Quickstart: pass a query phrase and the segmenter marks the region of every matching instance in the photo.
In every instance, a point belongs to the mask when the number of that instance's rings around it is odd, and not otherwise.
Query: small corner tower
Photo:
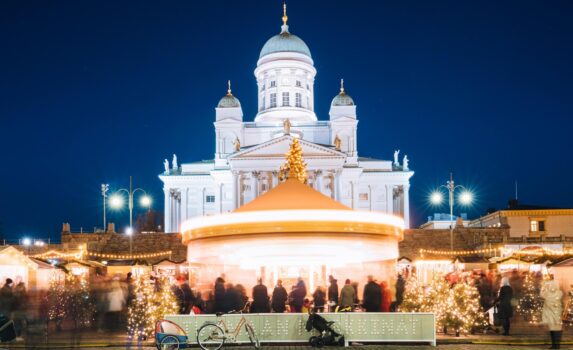
[[[226,161],[220,162],[226,157],[240,149],[240,145],[243,139],[242,133],[243,119],[243,113],[240,102],[232,93],[230,80],[228,86],[227,94],[221,98],[215,110],[216,112],[215,130],[216,136],[216,150],[215,159],[217,166],[225,165]]]
[[[330,111],[329,111],[331,127],[331,144],[335,145],[338,150],[347,154],[347,163],[353,164],[357,162],[356,136],[357,132],[357,126],[358,122],[356,116],[356,106],[351,96],[346,93],[344,86],[344,80],[341,79],[340,93],[334,97],[331,103]]]

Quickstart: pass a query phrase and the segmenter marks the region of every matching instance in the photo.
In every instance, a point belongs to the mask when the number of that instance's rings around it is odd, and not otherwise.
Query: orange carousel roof
[[[288,178],[286,181],[278,185],[264,194],[256,198],[250,202],[234,210],[235,213],[242,212],[273,210],[353,210],[337,201],[336,201],[294,178]]]
[[[215,239],[252,235],[271,237],[290,235],[324,235],[329,236],[370,235],[392,237],[402,240],[404,223],[403,219],[392,215],[376,212],[354,210],[324,195],[306,184],[306,165],[302,158],[302,150],[295,138],[287,155],[287,162],[282,168],[279,178],[283,178],[284,172],[288,173],[286,180],[264,194],[230,213],[192,218],[182,224],[182,239],[184,244],[197,240]]]

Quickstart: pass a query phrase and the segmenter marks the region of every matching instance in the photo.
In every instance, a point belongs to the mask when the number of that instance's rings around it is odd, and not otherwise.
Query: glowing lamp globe
[[[472,193],[468,191],[465,191],[461,193],[459,198],[461,203],[465,205],[467,205],[471,203],[473,199],[473,197]]]
[[[433,192],[430,197],[430,201],[431,203],[436,205],[442,203],[443,199],[443,197],[442,193],[438,192]]]
[[[150,207],[152,202],[151,197],[146,195],[140,199],[140,202],[141,206],[146,207]]]
[[[121,196],[117,195],[114,195],[110,197],[110,203],[111,207],[117,209],[122,207],[123,205],[123,199]]]

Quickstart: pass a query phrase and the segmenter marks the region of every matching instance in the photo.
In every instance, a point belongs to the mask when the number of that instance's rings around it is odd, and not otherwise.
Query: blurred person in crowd
[[[299,313],[303,311],[302,310],[303,305],[307,292],[305,284],[302,278],[299,277],[297,283],[293,288],[291,293],[290,300],[291,312]]]
[[[351,285],[354,289],[355,293],[355,297],[354,304],[359,304],[360,300],[359,301],[358,289],[359,283],[357,281],[353,281],[351,284]]]
[[[303,304],[300,312],[305,313],[309,313],[309,312],[311,309],[311,303],[309,299],[308,298],[304,298],[303,300]]]
[[[388,282],[384,281],[383,280],[380,284],[381,294],[382,292],[381,304],[380,311],[383,312],[390,312],[390,309],[392,301],[392,295],[390,289],[388,285]]]
[[[559,349],[562,335],[562,326],[563,304],[562,300],[563,294],[558,283],[554,280],[553,275],[550,275],[549,280],[544,282],[540,292],[540,296],[544,301],[542,311],[542,323],[546,325],[549,331],[552,343],[551,349]]]
[[[109,323],[108,323],[110,331],[114,331],[118,329],[120,320],[121,313],[125,304],[125,296],[119,280],[119,278],[114,278],[111,283],[110,288],[107,293],[107,297],[108,305],[107,312]]]
[[[134,280],[131,272],[127,272],[127,279],[126,277],[125,283],[127,287],[126,296],[126,306],[129,307],[134,299],[135,297],[135,282]]]
[[[498,317],[502,320],[502,324],[504,331],[503,335],[508,337],[510,329],[510,320],[513,315],[513,308],[511,302],[513,295],[513,290],[510,284],[509,278],[503,277],[501,282],[502,286],[499,291],[498,298],[494,301],[498,306]]]
[[[14,322],[17,337],[17,341],[22,339],[22,332],[24,325],[26,317],[26,308],[28,303],[27,296],[26,288],[24,282],[20,279],[17,283],[13,290],[12,318]]]
[[[244,306],[243,298],[240,292],[231,282],[226,285],[226,291],[223,304],[224,306],[224,312],[228,312],[242,310]]]
[[[364,288],[363,297],[363,306],[366,312],[380,312],[380,306],[382,297],[382,293],[379,285],[375,281],[372,275],[369,275],[367,278],[368,281]]]
[[[313,311],[316,312],[324,312],[326,299],[326,294],[322,286],[317,286],[312,296],[313,296],[313,302],[314,306]]]
[[[237,308],[235,310],[239,311],[240,310],[244,310],[248,303],[249,299],[247,295],[247,291],[245,287],[241,284],[237,284],[236,287],[235,287],[238,293],[239,297],[237,300],[237,305],[236,303]],[[246,313],[249,310],[245,310]]]
[[[9,318],[11,317],[13,302],[13,280],[9,278],[6,278],[5,282],[0,291],[0,314],[1,314]]]
[[[277,284],[274,289],[272,295],[271,303],[272,311],[276,313],[284,313],[286,309],[286,303],[288,299],[288,294],[286,290],[282,285],[282,280],[277,280]]]
[[[346,308],[350,307],[352,309],[354,302],[355,304],[356,298],[356,292],[355,288],[351,285],[351,281],[350,279],[346,279],[345,284],[342,288],[340,293],[339,302],[339,307],[342,308]]]
[[[261,278],[259,277],[257,285],[253,287],[252,294],[253,301],[250,307],[250,313],[270,313],[270,308],[269,299],[267,287],[263,283]]]
[[[213,313],[225,312],[225,302],[226,296],[225,281],[222,277],[218,277],[215,282],[214,286],[213,303]]]
[[[329,278],[330,285],[328,289],[328,303],[329,309],[328,311],[332,312],[335,310],[338,303],[339,297],[339,288],[337,283],[337,279],[335,279],[333,275],[330,275]]]

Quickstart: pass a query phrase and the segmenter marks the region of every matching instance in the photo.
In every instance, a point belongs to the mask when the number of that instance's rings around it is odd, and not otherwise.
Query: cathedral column
[[[272,188],[276,187],[278,183],[278,171],[272,171],[271,173],[272,175],[271,180],[271,184]]]
[[[391,185],[385,185],[386,195],[386,212],[389,214],[393,214],[393,200],[392,196],[393,192],[393,186]]]
[[[334,188],[335,195],[335,199],[339,201],[341,201],[341,187],[340,183],[341,181],[340,179],[342,170],[338,169],[334,171],[335,181],[335,190]]]
[[[166,188],[164,188],[164,205],[165,209],[164,226],[164,232],[169,233],[167,232],[171,232],[171,197],[170,190]]]
[[[184,188],[182,192],[181,193],[181,208],[182,206],[180,222],[183,221],[187,220],[188,216],[188,188]]]
[[[315,173],[315,182],[316,184],[315,189],[322,193],[322,170],[316,170]]]
[[[351,199],[351,208],[354,209],[355,209],[355,183],[354,181],[350,181]]]
[[[405,224],[405,228],[410,228],[409,207],[409,190],[410,184],[405,184],[407,185],[403,185],[403,194],[402,192],[403,200],[403,205],[404,207],[403,212],[403,216]]]
[[[223,183],[219,183],[219,196],[218,194],[219,202],[219,213],[222,213],[223,211]]]
[[[233,198],[233,203],[234,209],[238,208],[238,185],[239,187],[238,180],[238,171],[233,170],[232,172]]]

